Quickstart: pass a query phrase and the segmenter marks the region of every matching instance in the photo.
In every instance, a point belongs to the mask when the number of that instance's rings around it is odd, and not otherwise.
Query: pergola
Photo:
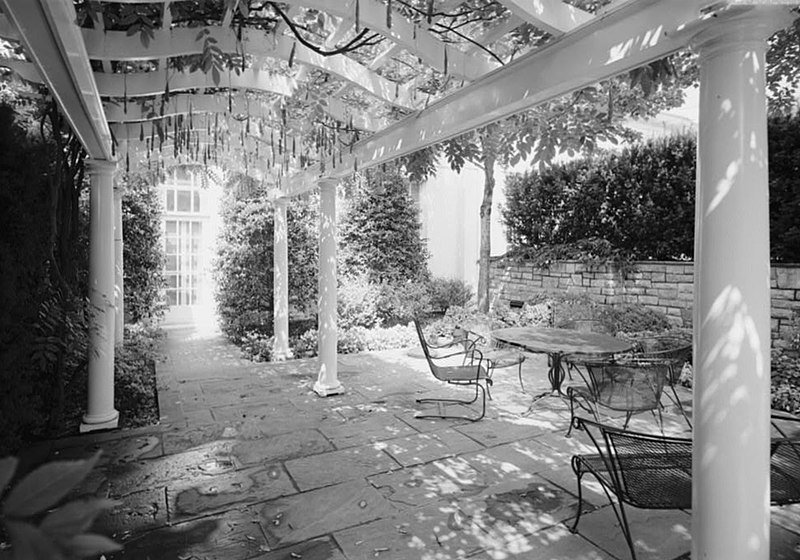
[[[220,0],[221,22],[190,28],[172,20],[171,6],[187,0],[150,1],[156,27],[135,33],[105,29],[103,18],[79,22],[75,3],[65,0],[1,0],[0,36],[22,43],[26,57],[1,62],[23,79],[47,85],[88,153],[91,180],[90,283],[92,308],[89,362],[89,400],[84,429],[115,428],[118,414],[113,405],[114,345],[122,326],[121,285],[121,203],[112,175],[124,157],[127,165],[160,158],[155,144],[181,147],[195,159],[213,157],[224,139],[245,171],[272,185],[275,208],[275,355],[288,356],[288,311],[286,199],[313,189],[320,190],[319,376],[314,388],[321,397],[343,392],[337,374],[335,184],[355,170],[379,165],[664,57],[689,46],[698,53],[701,85],[697,177],[694,331],[694,433],[693,558],[769,558],[770,306],[765,69],[766,38],[793,19],[786,6],[728,0],[615,0],[591,14],[560,0],[503,0],[493,3],[497,22],[463,25],[459,43],[435,27],[464,4],[464,0],[427,1],[427,17],[409,13],[406,2],[386,0],[289,0],[261,5],[260,10],[279,9],[285,17],[260,30],[236,25],[249,15],[244,0]],[[309,129],[287,121],[286,103],[304,98],[307,111],[315,111],[349,141],[347,149],[325,147],[326,131],[305,159],[287,153]],[[320,47],[329,52],[365,34],[376,41],[368,58],[353,51],[325,56],[302,42],[292,23],[307,21],[311,15],[325,34]],[[539,44],[504,65],[486,53],[489,46],[524,24],[539,31]],[[199,64],[206,72],[169,69],[169,57],[205,55],[213,60]],[[224,70],[213,62],[214,48],[241,54],[241,68]],[[447,80],[443,95],[432,97],[419,76],[433,76]],[[309,98],[309,83],[323,84],[324,100]],[[225,127],[220,134],[219,115],[240,115]],[[397,61],[413,62],[411,71],[399,72]],[[146,4],[144,0],[117,0],[117,5]],[[192,121],[192,130],[178,129],[178,122]]]

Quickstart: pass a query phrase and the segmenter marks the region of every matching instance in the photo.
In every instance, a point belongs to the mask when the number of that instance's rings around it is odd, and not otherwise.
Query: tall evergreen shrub
[[[800,263],[800,114],[790,117],[781,117],[770,119],[769,129],[770,220],[771,257],[773,261]]]

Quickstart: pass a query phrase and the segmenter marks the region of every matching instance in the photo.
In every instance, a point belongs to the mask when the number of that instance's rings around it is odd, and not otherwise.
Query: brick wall
[[[547,292],[585,293],[596,302],[606,304],[637,303],[665,313],[675,325],[682,326],[691,326],[693,298],[693,264],[681,262],[636,262],[636,270],[622,278],[618,272],[605,267],[589,267],[577,261],[563,261],[554,263],[547,268],[535,268],[530,265],[495,259],[492,263],[490,280],[492,297],[494,302],[526,301],[538,293]],[[772,319],[773,345],[781,345],[791,329],[791,321],[795,314],[800,314],[800,265],[772,266],[771,273],[772,303],[771,313]]]

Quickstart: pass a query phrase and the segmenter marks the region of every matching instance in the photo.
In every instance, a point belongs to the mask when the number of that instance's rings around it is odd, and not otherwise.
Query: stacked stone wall
[[[610,267],[589,266],[577,261],[561,261],[544,268],[497,258],[492,263],[490,283],[493,302],[526,302],[541,293],[584,294],[600,304],[640,304],[663,313],[676,325],[686,327],[691,325],[693,298],[693,262],[639,262],[624,276]],[[776,266],[771,267],[771,282],[772,302],[771,309],[773,345],[783,345],[792,331],[792,323],[800,313],[800,264]]]

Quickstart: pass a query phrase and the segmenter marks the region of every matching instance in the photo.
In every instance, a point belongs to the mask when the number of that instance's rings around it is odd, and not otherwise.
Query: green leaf
[[[102,511],[109,509],[121,503],[113,500],[105,499],[88,499],[68,503],[47,515],[40,525],[41,530],[51,536],[58,542],[63,542],[89,529],[96,518]]]
[[[28,475],[11,490],[3,506],[3,513],[10,517],[25,517],[44,511],[59,502],[63,497],[86,477],[98,461],[102,451],[98,451],[91,459],[72,461],[56,461],[43,465]]]
[[[16,560],[64,560],[64,556],[52,540],[37,527],[29,523],[14,521],[8,521],[5,525],[11,541],[13,549],[13,558]]]
[[[72,555],[78,557],[95,556],[102,553],[122,550],[122,546],[109,538],[98,534],[81,534],[74,537],[64,544],[64,548],[68,550]]]
[[[0,460],[0,496],[1,498],[6,488],[16,471],[18,460],[14,457],[7,457]]]

